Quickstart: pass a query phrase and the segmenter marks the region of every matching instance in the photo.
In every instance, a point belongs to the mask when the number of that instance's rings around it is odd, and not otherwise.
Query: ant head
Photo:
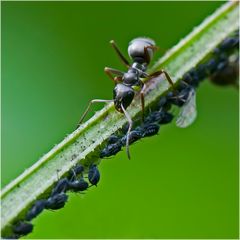
[[[136,62],[143,63],[147,63],[146,55],[144,51],[144,48],[149,47],[155,47],[155,43],[152,39],[146,38],[142,37],[144,38],[136,38],[132,40],[129,44],[128,51],[128,53],[131,59]],[[150,59],[152,59],[154,50],[151,48],[147,48],[147,51]]]
[[[124,83],[124,84],[128,85],[132,85],[136,84],[139,80],[139,76],[138,71],[137,71],[133,69],[130,70],[123,75],[122,79]]]
[[[123,112],[121,105],[126,109],[131,103],[134,97],[134,90],[129,86],[127,86],[123,84],[120,83],[116,85],[113,91],[114,104],[117,111],[122,112]]]

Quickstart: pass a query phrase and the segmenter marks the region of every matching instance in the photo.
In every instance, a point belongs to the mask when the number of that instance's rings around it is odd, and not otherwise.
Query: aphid
[[[161,124],[166,124],[171,122],[174,116],[172,116],[174,115],[168,112],[163,111],[163,115],[160,121],[158,122]]]
[[[162,96],[159,101],[158,104],[158,109],[160,109],[166,111],[170,110],[171,108],[171,104],[168,100],[167,96]]]
[[[217,60],[212,58],[212,59],[209,60],[206,64],[206,69],[209,75],[210,74],[211,74],[215,72],[217,68],[218,62]]]
[[[139,130],[134,130],[130,132],[129,137],[129,144],[131,144],[142,138],[143,131]],[[121,140],[122,144],[126,144],[127,138],[126,134]]]
[[[239,47],[239,37],[237,33],[237,36],[227,37],[229,38],[224,39],[222,43],[220,44],[219,49],[226,51],[236,47],[240,48]]]
[[[193,88],[189,85],[187,85],[176,94],[175,92],[175,94],[171,92],[170,91],[168,95],[169,97],[169,101],[170,99],[171,103],[180,107],[184,105],[188,98],[190,91]]]
[[[77,175],[82,174],[83,174],[84,170],[84,168],[81,164],[77,164],[76,166],[72,168],[69,172],[69,174],[68,178],[72,180],[76,178]]]
[[[197,74],[199,78],[199,82],[200,81],[204,80],[207,76],[207,68],[206,64],[199,64],[196,69],[196,74]]]
[[[198,86],[200,81],[200,77],[199,76],[196,68],[193,68],[186,73],[184,75],[182,79],[183,81],[184,82],[192,86],[196,87]]]
[[[239,74],[239,65],[238,56],[236,55],[232,55],[226,60],[219,63],[216,70],[210,77],[210,81],[215,84],[221,86],[231,85],[237,88],[238,90],[239,86],[238,78]]]
[[[98,181],[99,183],[100,177],[100,173],[96,165],[91,165],[89,169],[88,175],[88,179],[91,184],[93,185],[97,185]]]
[[[164,112],[161,108],[160,111],[155,111],[149,114],[149,115],[144,122],[144,124],[156,123],[157,121],[157,123],[161,121],[164,116]]]
[[[114,155],[115,155],[121,150],[122,146],[122,145],[121,141],[119,141],[113,144],[109,144],[102,150],[101,150],[100,154],[100,158],[108,157]]]
[[[62,193],[64,192],[57,194],[48,198],[46,204],[45,208],[48,209],[56,210],[64,207],[64,206],[68,199],[68,196],[64,193]]]
[[[105,72],[115,84],[115,87],[113,91],[113,100],[109,100],[95,99],[90,102],[86,110],[82,116],[78,125],[79,126],[88,112],[92,104],[98,102],[114,102],[115,107],[118,112],[123,113],[127,119],[129,124],[128,131],[126,137],[126,149],[128,158],[130,159],[129,146],[129,137],[132,127],[133,122],[127,111],[128,106],[131,104],[134,98],[136,91],[133,87],[140,87],[140,91],[142,111],[142,116],[144,116],[144,102],[145,86],[143,79],[150,79],[158,76],[164,74],[167,80],[172,87],[173,83],[168,73],[164,70],[160,70],[150,75],[146,73],[147,68],[153,56],[153,52],[157,50],[155,43],[152,39],[142,37],[134,39],[129,43],[128,50],[129,57],[130,57],[132,61],[131,65],[129,62],[123,55],[117,46],[114,41],[109,41],[124,65],[129,69],[125,72],[121,71],[111,68],[106,67],[104,70]]]
[[[52,191],[51,196],[53,196],[62,192],[66,192],[68,190],[69,184],[69,180],[66,178],[62,178],[64,179],[60,179],[57,183],[55,187],[54,187]]]
[[[144,132],[143,137],[152,136],[157,134],[160,128],[160,126],[156,123],[152,123],[150,124],[149,124],[145,126],[144,127]]]
[[[108,139],[108,144],[112,144],[116,143],[119,139],[119,137],[115,135],[111,135]]]
[[[43,199],[41,200],[37,200],[34,204],[28,211],[25,218],[27,221],[31,221],[31,220],[39,215],[44,209],[46,205],[47,201],[48,200]]]
[[[176,125],[181,128],[184,128],[192,124],[194,121],[197,115],[196,106],[196,95],[195,91],[193,87],[192,86],[189,90],[189,93],[187,98],[184,104],[181,109],[176,121]]]
[[[20,221],[20,222],[13,226],[13,232],[16,234],[22,235],[26,235],[32,232],[33,228],[33,225],[30,223],[22,221]]]
[[[88,188],[89,184],[88,186],[88,182],[87,182],[82,178],[78,179],[80,180],[74,180],[74,181],[69,183],[69,189],[75,192],[84,191]]]

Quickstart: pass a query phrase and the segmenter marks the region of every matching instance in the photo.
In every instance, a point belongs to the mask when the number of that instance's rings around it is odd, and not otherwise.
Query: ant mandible
[[[151,78],[164,74],[167,80],[171,86],[173,86],[173,82],[167,72],[163,70],[160,70],[151,74],[147,74],[146,70],[153,56],[153,54],[158,48],[153,40],[149,38],[141,37],[132,40],[129,44],[128,49],[128,53],[133,63],[131,65],[129,62],[123,55],[113,40],[110,41],[110,43],[122,62],[127,68],[128,70],[125,72],[116,69],[105,67],[104,71],[110,78],[115,83],[115,87],[113,91],[113,100],[107,100],[97,99],[91,100],[86,110],[83,114],[81,118],[77,127],[81,124],[84,118],[88,112],[92,104],[98,102],[114,102],[114,105],[117,111],[124,114],[127,119],[129,124],[127,133],[126,138],[126,149],[128,158],[130,159],[129,144],[129,135],[131,131],[132,127],[132,120],[130,116],[126,110],[132,102],[136,92],[132,87],[138,86],[142,90],[140,90],[142,113],[142,117],[144,121],[144,99],[145,85],[142,79]]]

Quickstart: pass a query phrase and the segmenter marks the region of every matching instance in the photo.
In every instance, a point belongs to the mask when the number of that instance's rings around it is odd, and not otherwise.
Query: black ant
[[[86,110],[82,116],[79,122],[78,127],[81,123],[88,112],[92,104],[98,102],[114,102],[115,107],[118,112],[123,113],[126,117],[129,123],[127,135],[126,140],[126,145],[127,155],[130,160],[129,145],[129,135],[131,131],[133,122],[130,116],[126,110],[132,102],[135,95],[136,91],[133,87],[140,87],[140,91],[142,111],[142,117],[144,121],[144,103],[145,85],[143,79],[149,79],[164,74],[170,85],[173,86],[173,82],[167,72],[163,70],[160,70],[149,75],[146,71],[149,64],[153,56],[153,54],[158,48],[153,40],[149,38],[142,37],[134,39],[129,43],[128,50],[128,54],[132,61],[132,64],[125,58],[113,40],[110,43],[122,62],[128,69],[126,72],[121,71],[111,68],[105,67],[104,71],[116,85],[113,91],[113,100],[109,100],[95,99],[90,102]]]

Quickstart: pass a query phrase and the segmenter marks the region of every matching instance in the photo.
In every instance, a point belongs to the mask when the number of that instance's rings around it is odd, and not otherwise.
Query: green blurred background
[[[130,39],[139,36],[147,36],[153,38],[162,49],[169,49],[187,34],[207,16],[215,11],[224,2],[64,2],[2,2],[2,188],[35,162],[74,129],[88,101],[94,98],[111,99],[113,84],[103,72],[105,65],[125,70],[109,45],[109,40],[114,39],[125,53]],[[125,151],[108,160],[104,160],[100,166],[101,181],[97,188],[92,188],[84,195],[71,194],[69,203],[64,209],[54,212],[46,211],[34,221],[34,232],[27,238],[237,238],[238,234],[238,92],[232,88],[219,88],[205,81],[197,92],[198,117],[195,123],[187,129],[179,129],[171,124],[162,127],[158,136],[142,140],[131,147],[132,160],[128,162]],[[164,52],[156,53],[155,60]]]

